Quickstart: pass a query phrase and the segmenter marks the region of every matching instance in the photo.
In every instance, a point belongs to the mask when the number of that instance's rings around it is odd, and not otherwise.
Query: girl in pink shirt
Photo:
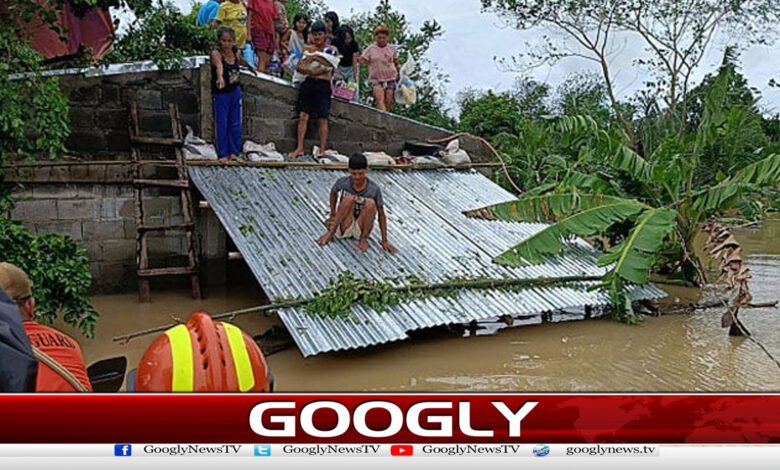
[[[392,108],[399,72],[398,51],[397,46],[389,44],[390,34],[387,25],[378,25],[374,31],[375,43],[368,47],[359,58],[360,63],[368,65],[370,85],[372,86],[376,107],[381,110],[388,111]]]

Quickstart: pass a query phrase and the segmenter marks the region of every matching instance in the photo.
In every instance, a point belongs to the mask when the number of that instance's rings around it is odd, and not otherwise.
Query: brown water
[[[461,338],[435,332],[409,341],[355,352],[332,354],[306,359],[295,348],[270,356],[268,361],[277,379],[277,391],[692,391],[780,391],[780,369],[753,343],[745,339],[731,338],[719,326],[722,308],[646,318],[637,326],[627,326],[607,320],[599,320],[501,330],[497,335]],[[121,346],[110,339],[114,336],[168,323],[172,314],[181,317],[194,310],[204,310],[215,313],[258,304],[262,298],[256,288],[243,287],[210,293],[209,299],[199,304],[188,299],[185,291],[153,292],[153,305],[137,305],[135,295],[95,297],[94,304],[102,313],[96,340],[82,342],[88,362],[117,355],[126,355],[132,368],[136,365],[144,349],[155,337],[150,335]],[[780,299],[780,220],[770,220],[758,229],[734,231],[749,256],[748,262],[754,273],[752,287],[756,303]],[[780,357],[780,308],[746,310],[741,317],[748,328],[776,357]],[[255,335],[280,322],[273,317],[250,316],[238,318],[235,323]],[[699,293],[676,289],[670,292],[668,303],[695,301]],[[712,297],[715,292],[705,292],[704,297]]]

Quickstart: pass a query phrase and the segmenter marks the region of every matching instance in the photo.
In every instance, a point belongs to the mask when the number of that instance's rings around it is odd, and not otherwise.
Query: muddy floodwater
[[[754,342],[741,338],[729,338],[719,325],[722,308],[644,318],[638,326],[627,326],[608,320],[597,320],[503,330],[492,336],[459,337],[441,332],[425,334],[412,340],[354,352],[332,354],[306,359],[294,348],[269,356],[268,361],[276,377],[277,391],[727,391],[780,391],[780,369]],[[251,286],[239,286],[209,293],[209,298],[198,304],[189,299],[185,291],[153,291],[152,305],[137,305],[135,295],[101,296],[93,298],[95,307],[102,313],[96,340],[81,342],[89,363],[112,356],[125,355],[134,368],[142,353],[155,336],[136,339],[125,345],[111,341],[114,336],[169,323],[172,316],[185,319],[190,311],[201,310],[217,313],[259,304],[262,299],[258,288]],[[780,219],[766,221],[760,228],[735,230],[738,239],[743,243],[754,278],[751,284],[756,302],[780,300]],[[771,353],[780,358],[780,308],[745,310],[741,318],[752,333]],[[239,318],[234,322],[254,336],[279,323],[277,318],[253,315]],[[698,292],[682,289],[667,289],[670,293],[665,309],[698,300]],[[703,299],[714,298],[715,292],[704,292]]]

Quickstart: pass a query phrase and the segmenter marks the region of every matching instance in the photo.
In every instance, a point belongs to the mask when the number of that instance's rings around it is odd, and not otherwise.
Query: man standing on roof
[[[354,238],[359,240],[357,250],[364,254],[368,249],[368,239],[374,226],[375,219],[378,217],[381,234],[381,245],[384,251],[395,254],[399,250],[388,241],[387,221],[381,189],[377,184],[367,178],[368,166],[366,157],[361,154],[354,154],[349,161],[349,176],[341,178],[335,183],[330,193],[330,215],[326,223],[329,231],[318,240],[319,246],[324,246],[331,242],[334,237],[340,239]]]
[[[81,350],[79,344],[69,336],[53,328],[34,322],[35,301],[32,295],[32,286],[28,275],[17,266],[7,263],[0,263],[0,286],[17,305],[22,318],[24,329],[32,346],[33,354],[39,363],[36,386],[36,392],[61,392],[92,391]]]
[[[289,158],[297,158],[305,154],[305,139],[310,118],[314,116],[317,120],[319,131],[319,152],[324,155],[327,150],[329,127],[328,121],[330,113],[332,89],[331,81],[338,64],[337,49],[327,47],[325,40],[325,25],[320,20],[312,25],[309,37],[310,42],[297,64],[297,72],[307,78],[300,85],[296,110],[300,116],[297,131],[297,147],[289,154]]]

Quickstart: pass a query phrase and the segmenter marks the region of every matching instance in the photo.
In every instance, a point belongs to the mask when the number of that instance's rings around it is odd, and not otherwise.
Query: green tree
[[[325,14],[328,10],[324,0],[285,0],[285,4],[287,15],[290,25],[293,25],[294,16],[301,12],[307,14],[312,21],[323,18]]]
[[[513,87],[510,92],[517,102],[519,112],[524,118],[537,121],[551,114],[552,110],[549,103],[551,90],[549,85],[537,81],[526,77],[517,78]]]
[[[160,2],[150,6],[142,5],[141,14],[137,12],[137,19],[128,26],[128,30],[115,43],[110,53],[105,56],[102,62],[106,64],[147,60],[151,60],[162,69],[180,68],[182,59],[189,56],[200,55],[208,55],[216,43],[215,33],[207,26],[197,26],[194,20],[197,10],[193,9],[187,16],[170,2]]]
[[[37,2],[18,0],[0,6],[0,72],[0,167],[12,160],[29,159],[35,156],[56,157],[61,155],[65,141],[69,133],[67,100],[61,91],[56,77],[43,78],[40,65],[43,57],[29,45],[31,27],[50,24],[54,28],[58,9],[63,4],[51,1],[48,8],[40,8]],[[0,260],[17,264],[29,273],[34,283],[34,294],[38,302],[37,313],[42,321],[51,322],[60,314],[65,322],[77,326],[88,336],[93,336],[98,314],[89,303],[88,294],[91,283],[88,261],[85,251],[68,238],[56,234],[38,236],[5,217],[13,206],[10,184],[2,181],[4,172],[0,170]]]
[[[460,109],[460,130],[480,136],[488,140],[492,140],[501,133],[518,134],[523,118],[520,114],[520,102],[509,92],[496,94],[491,90],[484,92],[473,90],[467,90],[461,94],[459,101]]]
[[[688,129],[696,129],[705,117],[704,113],[708,91],[715,86],[720,77],[724,75],[730,77],[725,87],[725,98],[717,104],[720,106],[720,120],[711,124],[716,126],[716,131],[703,152],[702,165],[695,178],[698,183],[707,183],[722,179],[734,169],[759,159],[763,149],[770,145],[770,140],[766,135],[762,126],[762,117],[757,105],[758,90],[751,89],[746,78],[739,71],[736,61],[737,57],[729,51],[716,74],[707,75],[699,85],[690,91],[687,107],[686,125]]]
[[[562,34],[562,40],[553,41],[546,34],[540,43],[526,47],[528,52],[514,61],[514,65],[526,68],[547,64],[551,65],[568,58],[579,58],[593,63],[601,74],[610,105],[633,146],[637,146],[630,116],[621,108],[614,84],[615,75],[611,65],[617,50],[614,38],[615,33],[629,34],[644,44],[646,54],[635,60],[636,65],[650,70],[652,78],[648,83],[655,95],[661,96],[666,107],[674,111],[680,103],[684,104],[694,75],[699,69],[705,54],[717,31],[727,31],[732,39],[744,43],[764,43],[776,25],[780,14],[780,4],[774,0],[744,0],[736,2],[725,2],[717,0],[482,0],[483,10],[497,14],[513,27],[522,30],[541,28]]]
[[[613,120],[604,84],[594,73],[575,73],[566,78],[557,90],[556,106],[557,114],[562,116],[571,115],[590,116],[598,122],[605,123]],[[620,102],[620,108],[625,106]]]
[[[67,119],[68,112],[67,101],[61,92],[57,78],[44,79],[41,74],[42,56],[30,46],[28,25],[54,20],[57,16],[51,16],[56,10],[38,11],[27,2],[19,1],[6,5],[9,14],[0,14],[0,56],[4,57],[0,63],[0,156],[0,164],[5,164],[12,155],[23,159],[38,153],[57,155],[61,153],[69,131]],[[0,173],[0,213],[7,211],[11,206],[10,187],[6,184],[2,184],[3,172]]]
[[[37,235],[25,228],[19,223],[0,216],[0,261],[12,263],[23,269],[30,277],[33,284],[33,293],[36,300],[36,319],[48,324],[53,323],[55,319],[60,318],[66,323],[78,327],[86,337],[93,338],[99,315],[88,301],[92,278],[89,268],[89,261],[86,251],[68,237],[58,234]]]
[[[575,165],[594,161],[609,175],[601,185],[585,185],[582,176],[566,177],[549,193],[525,197],[516,201],[490,207],[476,213],[491,219],[555,222],[531,237],[522,241],[495,259],[497,263],[512,266],[538,263],[569,248],[569,241],[572,236],[590,237],[607,234],[611,236],[613,244],[598,262],[608,269],[601,286],[610,293],[616,313],[629,323],[635,321],[626,287],[627,283],[644,284],[648,282],[651,270],[656,269],[699,283],[706,282],[704,270],[693,249],[693,244],[703,222],[727,209],[755,213],[752,192],[780,184],[780,154],[761,155],[760,160],[733,168],[718,181],[701,184],[696,182],[696,174],[706,162],[704,157],[721,135],[731,113],[745,105],[724,106],[729,100],[729,86],[734,79],[734,68],[723,67],[704,93],[702,119],[694,133],[681,135],[673,126],[654,148],[646,148],[646,159],[635,152],[625,134],[604,127],[590,117],[574,116],[563,117],[558,124],[560,130],[572,143],[581,142],[580,154],[584,155]]]

